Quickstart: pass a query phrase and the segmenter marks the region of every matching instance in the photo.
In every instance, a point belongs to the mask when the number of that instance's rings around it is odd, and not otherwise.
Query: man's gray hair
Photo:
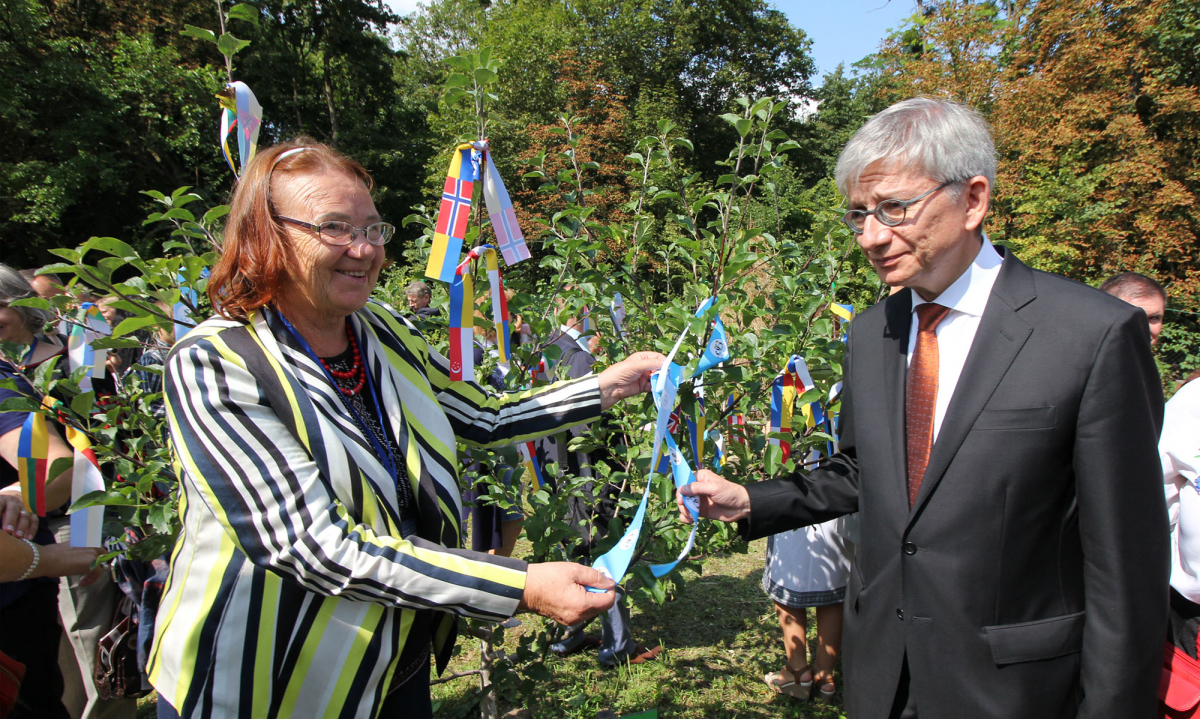
[[[953,101],[922,97],[917,97],[894,104],[871,118],[853,136],[843,150],[836,165],[835,176],[839,191],[846,196],[868,166],[879,160],[896,163],[899,171],[916,171],[939,183],[957,182],[977,176],[985,176],[994,187],[996,168],[995,148],[987,121],[976,111]]]
[[[7,305],[16,300],[39,297],[32,286],[17,270],[0,262],[0,304]],[[51,311],[30,307],[19,306],[10,308],[20,314],[24,320],[27,328],[35,334],[41,334],[46,324],[55,320],[55,315]]]
[[[413,294],[419,296],[431,297],[431,289],[425,282],[417,280],[412,282],[406,287],[405,294]]]

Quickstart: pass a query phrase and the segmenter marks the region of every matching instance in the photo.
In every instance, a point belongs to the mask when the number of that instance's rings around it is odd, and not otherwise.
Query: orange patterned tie
[[[927,467],[932,443],[934,417],[938,388],[939,356],[936,328],[951,308],[932,303],[924,303],[915,309],[919,323],[916,346],[908,371],[906,385],[906,449],[909,499],[911,507],[917,494]]]

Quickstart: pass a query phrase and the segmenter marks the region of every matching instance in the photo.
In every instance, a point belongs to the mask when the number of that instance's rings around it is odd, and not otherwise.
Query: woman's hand
[[[38,525],[38,517],[24,508],[24,504],[19,495],[15,493],[5,492],[0,492],[0,528],[17,538],[23,538],[32,539],[36,532]]]
[[[685,496],[697,497],[699,501],[699,513],[701,517],[727,522],[743,519],[750,514],[750,502],[748,492],[744,486],[727,480],[706,469],[701,469],[696,476],[696,481],[685,485],[678,490],[676,497],[681,519],[685,523],[692,523],[692,517],[682,501]]]
[[[594,569],[570,562],[548,562],[528,565],[524,593],[517,611],[529,611],[544,616],[564,625],[570,625],[592,618],[613,606],[616,594],[608,591],[616,584]],[[607,590],[602,593],[587,592],[587,587]]]
[[[624,360],[608,367],[599,376],[599,384],[601,393],[602,409],[608,409],[623,399],[647,392],[650,388],[650,376],[661,368],[666,358],[660,352],[636,352]]]

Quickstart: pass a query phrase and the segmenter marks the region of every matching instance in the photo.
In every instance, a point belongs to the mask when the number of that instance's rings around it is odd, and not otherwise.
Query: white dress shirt
[[[1197,491],[1197,483],[1200,479],[1200,380],[1193,380],[1180,389],[1166,405],[1159,449],[1163,472],[1172,542],[1172,568],[1170,583],[1179,593],[1194,603],[1200,603],[1200,495]]]
[[[934,302],[951,309],[935,330],[938,341],[939,366],[938,371],[938,391],[936,400],[932,440],[936,441],[943,419],[964,366],[994,284],[999,275],[1002,258],[984,234],[982,245],[974,261]],[[911,294],[914,314],[911,324],[907,360],[910,365],[917,341],[918,323],[914,309],[925,302],[914,290]]]

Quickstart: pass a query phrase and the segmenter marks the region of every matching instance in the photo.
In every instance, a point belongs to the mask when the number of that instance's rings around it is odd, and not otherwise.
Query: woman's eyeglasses
[[[288,217],[276,215],[276,219],[310,230],[315,231],[320,239],[327,244],[337,246],[346,246],[353,243],[358,233],[362,233],[367,242],[374,246],[381,246],[387,243],[393,236],[396,228],[391,223],[381,222],[374,223],[364,228],[358,228],[348,222],[332,220],[316,224]]]

